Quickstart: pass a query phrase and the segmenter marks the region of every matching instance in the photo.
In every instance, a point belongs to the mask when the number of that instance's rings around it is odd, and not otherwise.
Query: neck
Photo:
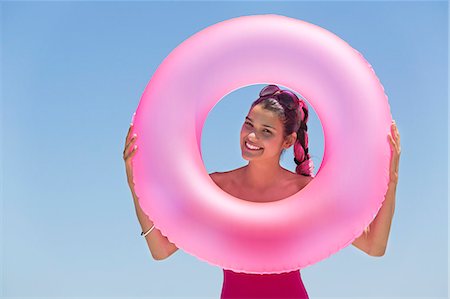
[[[278,161],[266,161],[249,161],[248,165],[244,167],[243,173],[242,182],[248,189],[262,190],[267,189],[277,184],[284,173],[285,169],[280,166]]]

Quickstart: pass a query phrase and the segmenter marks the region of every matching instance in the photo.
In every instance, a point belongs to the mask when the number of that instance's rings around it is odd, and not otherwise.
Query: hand
[[[398,179],[399,163],[401,151],[400,140],[400,136],[396,125],[394,119],[391,125],[391,133],[387,135],[391,146],[391,150],[390,173],[390,180],[389,184],[397,185]]]
[[[125,147],[123,153],[123,158],[125,162],[127,178],[129,186],[133,191],[134,185],[132,167],[132,159],[135,154],[137,150],[137,144],[135,147],[134,144],[137,138],[137,134],[133,134],[133,136],[130,136],[131,130],[133,126],[133,124],[131,124],[126,137]]]

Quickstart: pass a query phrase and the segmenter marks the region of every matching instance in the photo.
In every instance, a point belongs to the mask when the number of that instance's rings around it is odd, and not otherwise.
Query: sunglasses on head
[[[290,109],[292,110],[294,109],[298,109],[299,104],[297,96],[291,92],[286,90],[281,90],[278,86],[274,85],[268,85],[261,90],[259,94],[260,97],[268,97],[273,96],[280,102],[281,102]]]

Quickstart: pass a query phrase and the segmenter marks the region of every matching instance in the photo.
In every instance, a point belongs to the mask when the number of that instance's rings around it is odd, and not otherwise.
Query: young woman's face
[[[247,116],[241,129],[240,136],[241,149],[243,158],[247,160],[262,159],[270,159],[276,157],[278,160],[282,149],[291,146],[286,143],[283,137],[283,125],[280,119],[275,113],[262,108],[262,105],[257,105],[251,109],[251,110]],[[251,149],[247,147],[246,143],[250,143],[250,145],[259,148],[257,149]]]

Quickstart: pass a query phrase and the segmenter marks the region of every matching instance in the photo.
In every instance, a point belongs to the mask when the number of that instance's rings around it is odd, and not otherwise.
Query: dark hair
[[[308,143],[307,124],[309,112],[306,103],[298,98],[294,93],[287,90],[282,90],[276,85],[271,84],[263,88],[260,92],[260,97],[252,103],[250,110],[256,105],[261,104],[264,109],[276,113],[280,118],[283,124],[283,137],[285,138],[294,132],[297,132],[297,138],[294,144],[294,161],[297,165],[295,172],[301,175],[313,177],[313,163],[308,152]],[[284,153],[285,149],[283,149],[282,154]]]

